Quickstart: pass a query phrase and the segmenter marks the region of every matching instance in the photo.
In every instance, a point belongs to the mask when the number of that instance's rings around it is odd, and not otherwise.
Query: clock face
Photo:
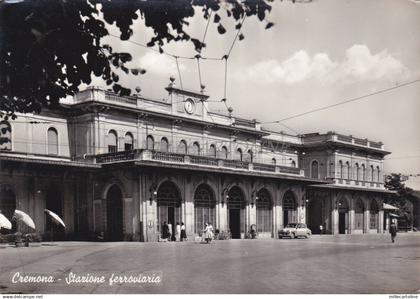
[[[189,98],[189,99],[186,100],[184,106],[186,112],[190,114],[192,114],[194,112],[195,104],[193,100]]]

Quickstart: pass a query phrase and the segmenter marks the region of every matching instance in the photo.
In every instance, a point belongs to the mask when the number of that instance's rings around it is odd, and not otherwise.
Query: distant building
[[[174,224],[184,222],[190,238],[203,232],[204,222],[211,222],[219,231],[230,231],[233,238],[244,238],[252,225],[256,225],[259,237],[275,237],[278,230],[292,221],[307,223],[314,233],[320,233],[321,224],[325,234],[383,233],[383,199],[388,193],[383,184],[383,159],[388,153],[382,143],[341,135],[337,133],[293,135],[265,130],[257,121],[209,112],[205,93],[181,90],[172,83],[167,87],[168,97],[164,100],[155,100],[140,96],[120,97],[111,92],[92,87],[81,92],[69,101],[63,102],[62,109],[55,111],[44,110],[40,115],[27,114],[19,115],[18,119],[0,123],[2,137],[10,138],[9,142],[0,145],[0,209],[9,218],[15,208],[21,209],[33,217],[39,233],[47,234],[54,226],[45,219],[43,211],[45,207],[61,215],[67,226],[65,233],[68,239],[94,239],[100,235],[109,240],[128,240],[157,241],[165,221]]]

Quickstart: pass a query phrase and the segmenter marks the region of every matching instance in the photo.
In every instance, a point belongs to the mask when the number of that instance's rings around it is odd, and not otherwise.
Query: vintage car
[[[281,239],[285,237],[292,238],[304,237],[307,238],[312,234],[311,230],[303,223],[289,223],[282,229],[278,231],[278,235],[279,239]]]

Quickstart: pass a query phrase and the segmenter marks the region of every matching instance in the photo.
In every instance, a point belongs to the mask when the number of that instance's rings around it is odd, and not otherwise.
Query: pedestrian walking
[[[168,224],[168,241],[172,241],[173,235],[172,225],[170,221]]]
[[[182,242],[183,240],[187,240],[186,229],[185,225],[182,221],[181,224],[181,234],[180,238],[181,237],[180,241]]]
[[[205,223],[206,226],[204,230],[205,238],[206,242],[209,243],[212,241],[213,237],[213,225],[212,227],[211,223]]]
[[[395,219],[393,219],[391,224],[389,228],[389,233],[390,231],[392,243],[396,242],[395,241],[395,240],[397,233],[397,226],[395,222]]]
[[[162,237],[161,235],[162,240],[168,240],[169,238],[169,229],[168,225],[165,220],[162,226]]]
[[[178,221],[176,225],[176,229],[175,242],[176,240],[180,241],[181,237],[181,227]]]

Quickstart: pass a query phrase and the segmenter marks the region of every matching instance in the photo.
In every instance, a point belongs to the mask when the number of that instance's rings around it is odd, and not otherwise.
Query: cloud
[[[138,63],[140,67],[146,69],[148,73],[152,73],[158,75],[166,76],[171,75],[176,75],[178,71],[175,60],[171,58],[166,55],[161,54],[152,52],[150,52],[139,58]],[[180,72],[186,69],[185,64],[179,63]]]
[[[388,53],[386,49],[376,54],[372,54],[367,45],[355,45],[345,51],[345,58],[341,61],[332,61],[327,53],[317,53],[311,56],[304,50],[297,51],[289,58],[281,62],[273,59],[259,62],[235,74],[236,78],[244,80],[253,80],[257,82],[294,84],[311,79],[315,79],[325,83],[333,83],[340,80],[347,81],[372,80],[393,80],[402,79],[408,75],[408,69],[401,62]]]

